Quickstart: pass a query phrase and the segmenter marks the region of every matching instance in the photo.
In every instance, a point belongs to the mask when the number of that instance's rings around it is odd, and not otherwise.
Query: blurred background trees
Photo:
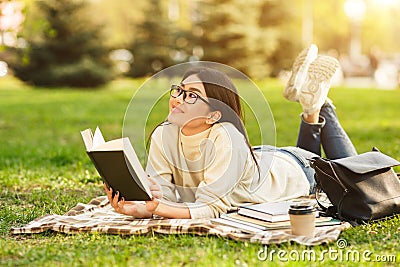
[[[55,0],[48,0],[44,1],[36,1],[21,33],[24,41],[23,47],[14,48],[15,53],[13,61],[9,62],[14,72],[15,76],[36,86],[70,86],[93,87],[106,83],[112,78],[111,71],[111,63],[108,57],[108,49],[104,46],[101,34],[101,25],[97,25],[92,22],[87,3],[83,1]]]
[[[297,1],[289,0],[176,0],[150,1],[126,0],[112,1],[100,0],[2,0],[1,3],[17,2],[23,5],[22,13],[26,20],[19,27],[11,29],[4,26],[7,11],[1,5],[0,24],[1,38],[0,59],[7,63],[14,75],[25,81],[38,85],[55,86],[63,85],[74,86],[95,86],[105,83],[114,77],[122,75],[132,77],[148,76],[162,69],[175,64],[195,60],[214,61],[229,65],[240,70],[253,78],[263,78],[269,76],[277,76],[283,70],[289,69],[294,58],[301,49],[313,41],[318,45],[321,52],[330,54],[340,58],[348,57],[350,43],[355,34],[354,19],[351,14],[346,14],[343,8],[346,2],[364,2],[365,12],[358,24],[359,38],[362,43],[358,69],[363,70],[365,64],[372,62],[370,55],[373,50],[376,58],[390,57],[395,58],[400,46],[400,27],[396,20],[400,12],[400,0],[301,0]],[[7,36],[11,33],[15,35],[14,42],[6,42]]]
[[[164,8],[163,9],[162,1],[156,0],[148,0],[146,5],[142,11],[144,14],[148,14],[143,20],[136,25],[135,30],[135,38],[131,42],[127,48],[134,54],[135,61],[140,63],[140,65],[135,65],[128,73],[130,76],[137,77],[148,75],[160,70],[165,67],[173,65],[174,62],[170,55],[171,52],[174,46],[174,25],[171,25]]]

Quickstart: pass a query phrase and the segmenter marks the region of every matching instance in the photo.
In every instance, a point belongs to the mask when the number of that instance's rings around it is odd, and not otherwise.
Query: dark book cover
[[[103,137],[99,128],[97,127],[94,136],[89,128],[81,133],[85,145],[87,153],[101,177],[108,187],[113,189],[113,194],[118,191],[120,198],[124,197],[125,200],[130,201],[140,201],[151,200],[151,193],[148,186],[147,176],[130,142],[128,138],[122,138],[113,140],[106,142]]]
[[[140,201],[151,200],[151,197],[147,193],[138,176],[122,151],[91,151],[86,153],[88,153],[100,175],[108,186],[112,188],[114,192],[120,191],[120,196],[125,198],[125,200],[131,200]]]

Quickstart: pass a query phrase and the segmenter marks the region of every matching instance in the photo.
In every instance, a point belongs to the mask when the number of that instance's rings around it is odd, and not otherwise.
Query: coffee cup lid
[[[298,215],[306,214],[310,214],[314,212],[315,210],[315,208],[314,207],[310,205],[305,205],[297,204],[295,205],[290,205],[289,212],[289,214]]]

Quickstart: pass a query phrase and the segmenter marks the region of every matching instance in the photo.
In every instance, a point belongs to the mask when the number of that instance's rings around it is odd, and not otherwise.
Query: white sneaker
[[[302,51],[297,57],[293,63],[291,76],[287,84],[283,93],[284,97],[291,101],[299,101],[299,92],[306,79],[308,69],[311,63],[317,58],[318,52],[318,47],[313,44],[307,48]]]
[[[303,108],[304,113],[309,114],[313,114],[320,110],[320,109],[327,99],[327,96],[329,91],[332,78],[336,72],[340,67],[338,60],[332,57],[328,56],[318,56],[316,60],[311,63],[308,70],[307,77],[306,81],[302,85],[299,95],[299,101]]]

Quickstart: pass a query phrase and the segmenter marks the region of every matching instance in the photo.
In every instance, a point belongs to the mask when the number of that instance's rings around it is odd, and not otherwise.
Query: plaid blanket
[[[255,243],[266,244],[279,243],[291,241],[306,245],[318,245],[324,243],[328,243],[337,240],[342,230],[349,228],[350,224],[344,222],[339,225],[321,227],[317,227],[315,236],[313,238],[291,235],[291,229],[264,231],[259,233],[253,234],[244,233],[233,227],[213,224],[207,219],[134,219],[133,217],[120,214],[114,211],[109,202],[106,196],[101,196],[91,200],[88,204],[84,204],[80,203],[69,211],[64,215],[46,215],[34,220],[23,227],[19,227],[11,228],[10,234],[27,234],[40,233],[49,230],[70,234],[86,232],[124,235],[145,234],[151,232],[166,234],[186,234],[213,235],[231,238],[231,239]]]

